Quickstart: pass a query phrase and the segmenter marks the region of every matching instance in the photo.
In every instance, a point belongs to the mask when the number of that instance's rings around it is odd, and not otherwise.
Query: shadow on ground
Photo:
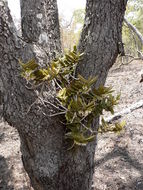
[[[126,125],[124,130],[121,134],[117,135],[110,133],[102,135],[98,137],[98,142],[96,150],[95,159],[95,171],[93,185],[95,190],[143,190],[143,106],[123,116],[121,119],[126,121]],[[135,62],[122,68],[115,72],[113,71],[109,73],[106,84],[108,86],[112,85],[117,93],[121,92],[121,99],[118,106],[116,106],[115,113],[119,112],[130,107],[132,105],[143,99],[143,83],[140,83],[140,72],[143,66],[140,62]]]
[[[99,167],[100,167],[106,164],[109,160],[114,160],[112,159],[118,158],[119,160],[124,162],[129,168],[133,168],[139,172],[140,176],[140,177],[135,178],[132,182],[126,183],[121,179],[120,178],[116,179],[116,183],[118,187],[116,188],[119,190],[130,190],[128,189],[137,190],[143,190],[143,164],[142,164],[136,159],[130,156],[130,154],[126,148],[124,147],[120,147],[117,145],[115,145],[114,149],[103,157],[102,159],[96,160],[96,166],[95,170]],[[111,166],[108,165],[103,169],[108,170],[111,172],[115,172],[114,164],[113,166]],[[111,189],[110,185],[107,186],[110,186],[105,189]],[[96,187],[95,190],[98,190]],[[95,175],[95,179],[96,181],[96,177]],[[113,173],[112,173],[113,175],[115,174]],[[101,190],[100,188],[99,190]]]

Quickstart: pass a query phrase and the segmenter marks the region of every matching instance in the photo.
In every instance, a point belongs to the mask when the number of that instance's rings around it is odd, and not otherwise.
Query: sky
[[[59,14],[62,14],[67,21],[71,19],[73,10],[81,8],[84,8],[85,6],[86,0],[57,0],[59,9]],[[10,8],[12,15],[13,16],[17,19],[21,18],[20,17],[20,5],[19,0],[8,0],[8,4]]]

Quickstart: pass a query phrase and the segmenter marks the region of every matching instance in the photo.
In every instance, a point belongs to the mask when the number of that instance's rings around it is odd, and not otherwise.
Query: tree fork
[[[56,0],[45,1],[39,0],[34,1],[28,0],[21,0],[22,18],[22,35],[26,42],[20,41],[17,37],[7,4],[5,0],[1,0],[0,5],[0,77],[2,96],[4,106],[3,111],[3,115],[5,119],[10,124],[17,128],[21,139],[21,145],[22,157],[25,169],[30,177],[32,185],[35,190],[61,190],[65,189],[70,190],[90,190],[91,186],[94,169],[93,167],[96,141],[90,143],[85,147],[80,147],[74,151],[67,151],[67,144],[64,138],[64,127],[60,122],[58,117],[52,118],[48,116],[52,107],[45,107],[41,101],[37,101],[31,108],[27,115],[28,107],[37,99],[37,93],[33,90],[29,90],[25,87],[26,81],[20,77],[20,73],[19,69],[18,60],[20,57],[24,62],[34,57],[42,64],[44,64],[54,58],[56,54],[61,53],[59,27],[57,3]],[[81,64],[76,71],[86,77],[98,75],[98,84],[104,84],[108,71],[113,64],[119,52],[119,45],[121,42],[121,32],[125,9],[127,0],[115,0],[114,2],[109,0],[87,0],[85,22],[83,29],[79,46],[79,50],[85,53]],[[43,90],[43,94],[46,94],[48,90],[54,92],[54,87],[48,87]],[[93,125],[94,128],[99,125],[98,118]],[[52,100],[52,96],[46,97]]]

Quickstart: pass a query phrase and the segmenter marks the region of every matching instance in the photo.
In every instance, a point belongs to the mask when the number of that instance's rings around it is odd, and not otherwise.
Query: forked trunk
[[[21,141],[21,145],[22,157],[25,169],[30,177],[32,185],[35,190],[91,190],[94,167],[93,168],[96,141],[90,143],[85,147],[80,147],[73,151],[67,151],[68,145],[64,138],[64,127],[60,122],[60,117],[48,117],[52,108],[48,105],[44,105],[37,97],[38,90],[40,94],[41,86],[36,90],[33,89],[29,90],[26,86],[26,82],[20,75],[20,71],[18,63],[18,58],[26,61],[35,56],[40,64],[44,64],[55,57],[61,51],[59,26],[57,4],[56,0],[21,0],[22,16],[22,33],[24,42],[17,38],[16,32],[5,0],[0,0],[0,71],[1,95],[4,104],[3,115],[6,121],[18,129]],[[77,73],[79,73],[86,77],[98,75],[98,84],[104,84],[108,71],[115,61],[118,54],[123,52],[121,36],[122,24],[127,0],[87,0],[85,21],[79,46],[80,51],[84,52],[84,58],[77,69]],[[51,86],[44,86],[42,94],[52,101],[52,94],[55,88]],[[92,126],[98,128],[98,118]]]

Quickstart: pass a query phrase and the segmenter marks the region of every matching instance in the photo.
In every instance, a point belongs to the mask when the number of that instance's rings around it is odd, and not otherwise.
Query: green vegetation
[[[59,106],[60,110],[61,111],[52,116],[58,115],[62,115],[66,126],[66,132],[65,137],[72,141],[73,145],[85,145],[89,142],[93,141],[97,133],[108,132],[120,132],[125,124],[123,123],[119,123],[112,125],[108,125],[106,121],[102,117],[101,124],[99,130],[95,131],[93,124],[94,119],[98,118],[99,116],[103,115],[103,111],[112,112],[110,113],[114,114],[114,106],[118,103],[119,95],[115,96],[112,95],[113,90],[109,87],[100,86],[96,88],[95,85],[97,80],[96,76],[95,78],[90,77],[86,80],[82,75],[75,76],[75,70],[77,65],[82,58],[83,53],[78,52],[75,45],[73,50],[61,57],[51,62],[51,64],[45,68],[40,68],[34,59],[25,64],[21,62],[20,63],[22,69],[21,74],[26,80],[35,85],[43,83],[46,81],[50,82],[54,81],[57,87],[55,98],[57,98],[60,105],[55,105],[55,107]]]
[[[142,23],[143,17],[143,0],[129,0],[128,3],[126,13],[126,15],[125,15],[129,22],[133,24],[140,32],[142,35],[143,33],[143,21]],[[142,51],[143,49],[143,48],[141,43],[135,34],[124,24],[123,29],[123,41],[125,45],[125,48],[126,54],[131,54],[136,56],[137,54],[137,50]]]

